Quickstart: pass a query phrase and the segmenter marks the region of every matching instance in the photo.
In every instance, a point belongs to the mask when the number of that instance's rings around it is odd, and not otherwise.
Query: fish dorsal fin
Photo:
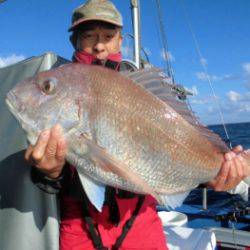
[[[197,130],[202,135],[214,144],[220,147],[224,153],[225,152],[228,151],[228,147],[226,145],[219,136],[208,129],[208,128],[201,124],[199,120],[194,113],[188,106],[186,102],[180,99],[177,91],[176,90],[176,85],[172,84],[170,78],[168,78],[164,72],[157,68],[151,67],[153,68],[141,69],[136,71],[130,72],[132,71],[127,71],[121,72],[122,75],[130,79],[138,85],[139,85],[158,98],[172,108],[184,119]]]

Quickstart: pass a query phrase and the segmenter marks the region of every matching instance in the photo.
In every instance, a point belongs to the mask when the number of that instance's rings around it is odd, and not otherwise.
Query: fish
[[[150,194],[163,204],[171,203],[173,207],[178,206],[192,189],[211,180],[217,175],[224,160],[224,153],[230,151],[220,137],[201,124],[198,119],[176,95],[166,76],[157,68],[144,69],[131,72],[127,71],[120,73],[103,67],[76,63],[70,63],[51,70],[42,72],[17,84],[6,96],[6,102],[10,110],[17,119],[26,133],[31,144],[35,144],[39,135],[43,130],[52,128],[56,123],[61,125],[68,147],[66,158],[68,162],[77,168],[83,187],[92,203],[100,210],[103,204],[105,187],[107,185],[141,194]],[[242,155],[250,164],[250,151],[243,151]],[[173,197],[178,197],[177,203]]]

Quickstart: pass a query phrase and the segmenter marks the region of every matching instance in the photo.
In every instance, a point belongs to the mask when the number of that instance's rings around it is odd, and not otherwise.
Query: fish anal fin
[[[91,203],[95,206],[98,211],[101,213],[105,198],[105,185],[102,184],[97,182],[89,177],[81,173],[79,173],[79,177],[81,181],[81,183],[86,194]]]
[[[159,195],[160,199],[159,203],[164,206],[169,210],[173,210],[177,208],[178,207],[180,207],[190,192],[191,191],[186,191],[186,192],[169,195]]]

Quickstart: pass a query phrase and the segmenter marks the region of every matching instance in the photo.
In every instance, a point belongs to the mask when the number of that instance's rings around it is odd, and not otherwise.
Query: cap
[[[80,6],[74,10],[72,17],[72,25],[69,29],[69,31],[71,31],[77,27],[78,25],[83,23],[87,21],[90,21],[95,20],[107,22],[118,26],[121,27],[123,26],[122,17],[120,13],[116,8],[113,3],[107,0],[88,0],[86,3]]]

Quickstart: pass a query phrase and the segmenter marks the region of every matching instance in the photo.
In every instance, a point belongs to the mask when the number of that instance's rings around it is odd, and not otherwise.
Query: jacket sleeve
[[[58,178],[54,179],[50,178],[44,174],[44,173],[34,166],[31,169],[31,179],[34,184],[39,188],[45,192],[51,194],[57,194],[65,188],[70,184],[73,178],[74,172],[71,167],[68,163],[66,163],[61,174]]]

